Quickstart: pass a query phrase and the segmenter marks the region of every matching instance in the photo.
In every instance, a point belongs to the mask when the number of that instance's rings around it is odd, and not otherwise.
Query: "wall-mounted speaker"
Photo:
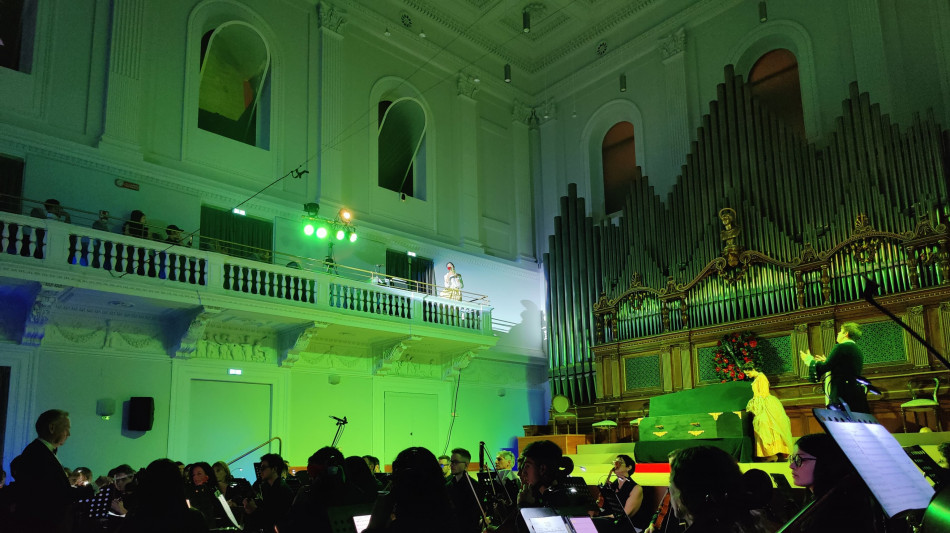
[[[152,429],[154,418],[154,397],[131,397],[129,403],[128,430],[133,431],[148,431]]]

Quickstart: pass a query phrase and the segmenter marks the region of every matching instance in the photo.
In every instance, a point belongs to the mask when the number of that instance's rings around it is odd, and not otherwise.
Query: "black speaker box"
[[[133,431],[148,431],[152,429],[154,417],[154,397],[131,397],[129,404],[128,430]]]

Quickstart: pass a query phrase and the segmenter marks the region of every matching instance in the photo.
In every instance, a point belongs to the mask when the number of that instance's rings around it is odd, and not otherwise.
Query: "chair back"
[[[935,377],[934,380],[935,383],[933,391],[933,401],[937,403],[939,403],[938,398],[938,393],[940,382],[938,377]]]

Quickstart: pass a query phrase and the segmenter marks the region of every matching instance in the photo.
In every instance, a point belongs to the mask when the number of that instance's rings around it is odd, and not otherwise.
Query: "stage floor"
[[[619,454],[626,454],[633,457],[636,443],[606,443],[604,444],[583,444],[577,446],[577,454],[567,454],[574,462],[574,471],[571,475],[575,477],[583,477],[588,485],[597,485],[603,482],[611,468],[613,459]],[[950,432],[932,432],[930,433],[895,433],[895,439],[903,446],[919,445],[936,460],[940,459],[937,446],[941,443],[950,441]],[[667,486],[669,481],[669,465],[665,463],[639,463],[633,477],[638,484],[645,486]],[[792,480],[791,473],[787,462],[755,462],[751,463],[739,463],[743,472],[749,469],[759,469],[771,474],[780,474],[785,476],[791,486]]]

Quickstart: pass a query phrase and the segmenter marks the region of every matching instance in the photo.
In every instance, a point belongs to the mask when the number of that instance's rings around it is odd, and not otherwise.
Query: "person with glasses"
[[[454,448],[450,457],[450,468],[451,474],[446,484],[450,498],[456,510],[462,533],[477,533],[482,530],[480,524],[481,518],[481,510],[479,504],[482,497],[467,470],[472,457],[469,451],[463,448]]]
[[[279,454],[270,453],[262,456],[260,466],[260,476],[255,488],[259,491],[259,498],[245,498],[244,505],[246,520],[245,531],[274,531],[276,525],[279,531],[286,527],[286,523],[294,498],[294,492],[287,484],[282,475],[285,465],[283,458]]]
[[[813,494],[816,507],[802,523],[801,532],[806,533],[842,531],[858,531],[871,533],[881,531],[883,526],[883,515],[873,497],[847,457],[831,436],[823,433],[806,435],[798,439],[789,458],[789,465],[795,485],[806,488]]]

